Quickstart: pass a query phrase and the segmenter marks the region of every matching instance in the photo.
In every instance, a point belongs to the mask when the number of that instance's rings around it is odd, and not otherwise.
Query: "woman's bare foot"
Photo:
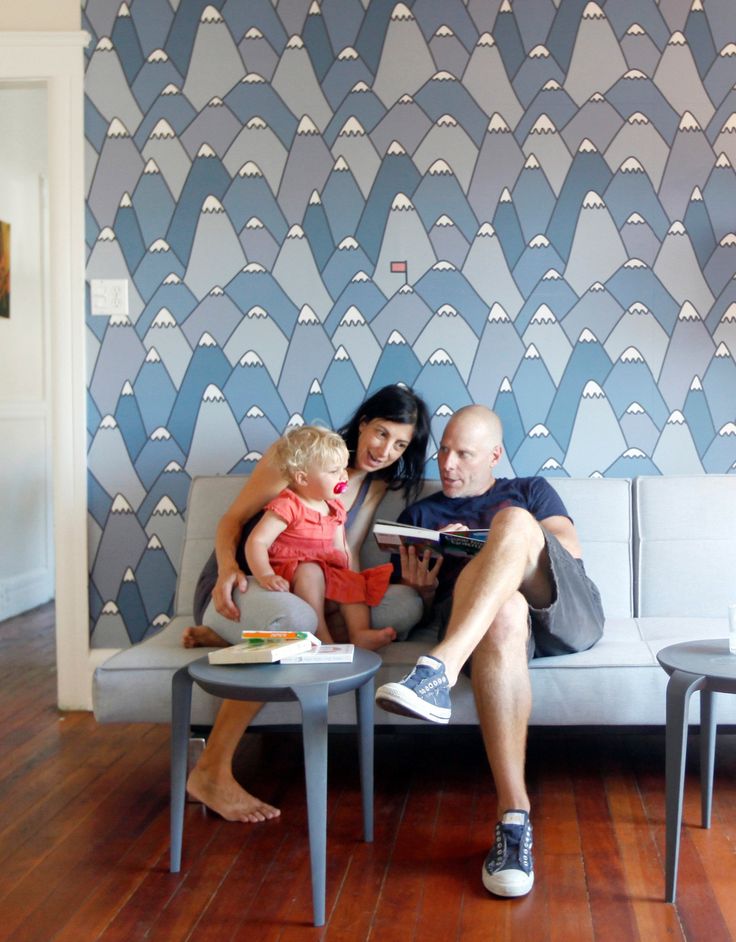
[[[205,626],[190,626],[184,630],[182,637],[182,643],[185,648],[191,648],[203,646],[216,647],[221,647],[228,646],[228,642],[211,629]]]
[[[396,640],[397,634],[393,627],[386,627],[382,629],[368,629],[356,632],[350,637],[350,641],[357,646],[366,649],[376,651],[392,642]]]
[[[190,773],[187,783],[187,792],[194,799],[201,802],[226,820],[248,823],[258,823],[280,816],[280,810],[258,799],[242,788],[231,774],[223,775],[217,779],[212,778],[197,765]]]

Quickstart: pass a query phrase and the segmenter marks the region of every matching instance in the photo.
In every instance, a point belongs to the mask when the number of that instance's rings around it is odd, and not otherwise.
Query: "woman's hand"
[[[414,546],[407,547],[401,544],[400,549],[402,583],[415,589],[426,603],[430,603],[435,593],[438,583],[438,574],[443,562],[443,558],[439,557],[434,560],[430,551],[426,549],[420,556]]]
[[[289,582],[282,577],[274,573],[271,573],[257,579],[258,584],[264,589],[271,591],[278,591],[280,592],[289,591],[290,587]]]
[[[212,599],[217,612],[223,616],[236,622],[240,620],[240,612],[232,598],[234,589],[237,588],[241,594],[246,592],[248,583],[246,575],[237,567],[223,575],[219,575],[212,593]]]
[[[236,548],[241,539],[244,525],[284,488],[288,483],[274,462],[273,444],[259,461],[234,501],[223,515],[218,524],[215,541],[218,576],[212,595],[213,602],[218,613],[233,621],[240,621],[240,613],[232,598],[235,587],[243,594],[247,589],[247,578],[237,563]]]

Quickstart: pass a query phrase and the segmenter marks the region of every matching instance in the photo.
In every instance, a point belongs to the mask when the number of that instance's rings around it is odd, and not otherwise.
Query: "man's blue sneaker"
[[[495,841],[483,864],[482,877],[485,888],[494,894],[505,897],[516,897],[525,895],[531,890],[534,880],[532,845],[532,828],[527,811],[510,810],[505,812],[496,826]]]
[[[440,724],[448,724],[451,715],[450,688],[442,661],[431,656],[421,656],[413,670],[399,682],[393,682],[382,685],[376,692],[376,703],[388,712],[424,719]]]

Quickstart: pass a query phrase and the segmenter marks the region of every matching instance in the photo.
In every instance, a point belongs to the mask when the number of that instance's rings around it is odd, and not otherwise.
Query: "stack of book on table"
[[[353,644],[322,644],[316,636],[307,631],[295,631],[243,630],[242,635],[243,640],[238,644],[211,651],[208,655],[208,662],[215,665],[272,663],[309,664],[344,662],[352,662],[354,648]]]

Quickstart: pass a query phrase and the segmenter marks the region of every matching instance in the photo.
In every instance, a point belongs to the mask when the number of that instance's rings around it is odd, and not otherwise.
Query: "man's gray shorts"
[[[552,583],[553,599],[549,607],[542,609],[529,608],[530,634],[528,644],[528,658],[562,655],[585,650],[593,646],[603,635],[604,615],[599,591],[585,571],[583,561],[572,556],[554,535],[544,530]],[[440,639],[444,636],[450,615],[452,599],[446,599],[434,608],[430,623],[438,628]]]

